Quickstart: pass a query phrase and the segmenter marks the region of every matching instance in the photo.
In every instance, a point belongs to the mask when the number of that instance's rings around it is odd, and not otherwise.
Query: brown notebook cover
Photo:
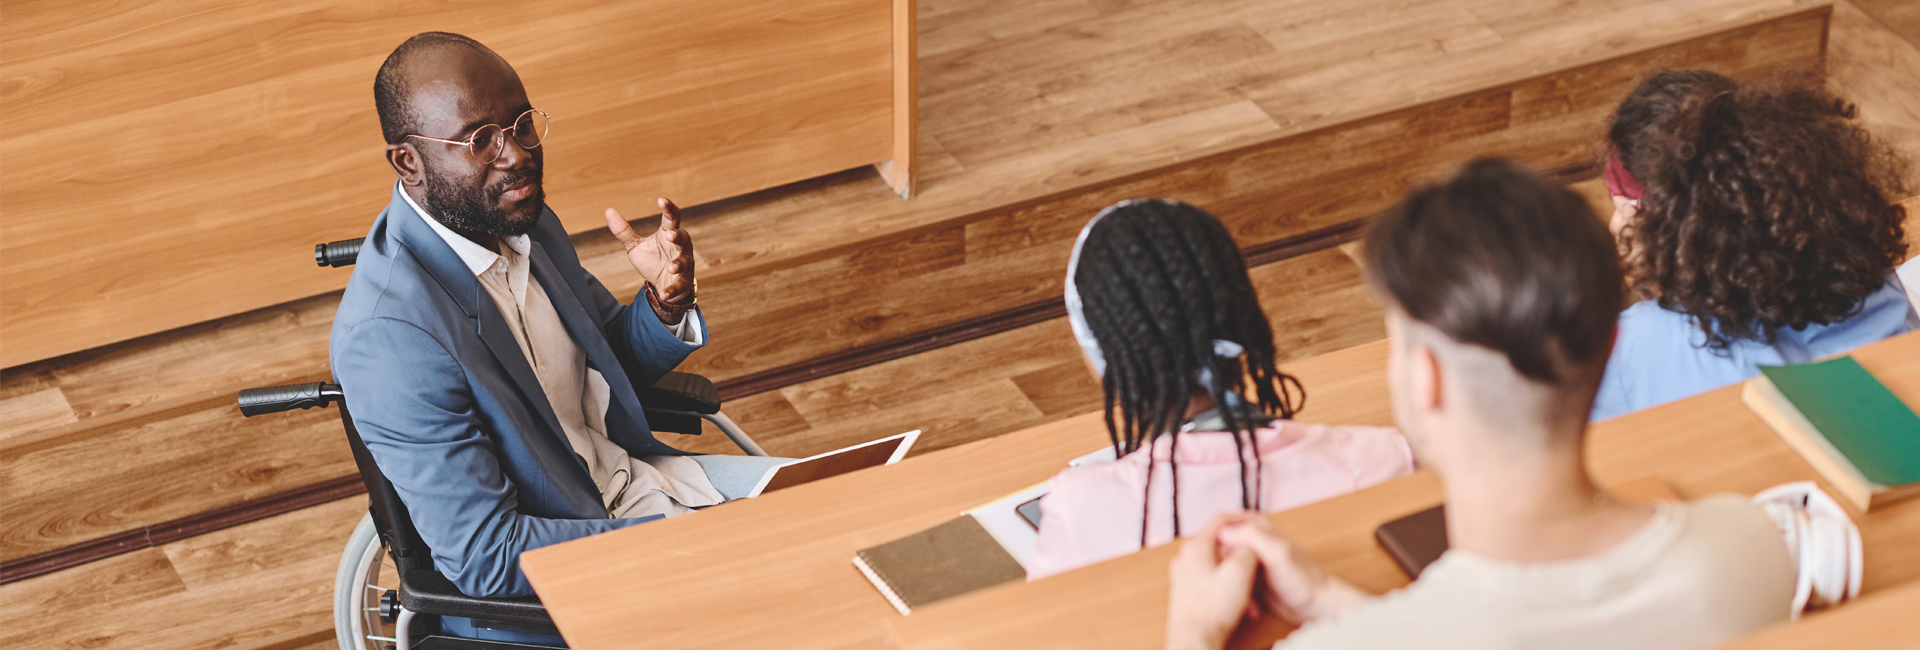
[[[1376,529],[1375,536],[1377,542],[1409,577],[1417,579],[1426,566],[1435,561],[1449,548],[1446,529],[1444,506],[1437,506],[1389,522]],[[1608,491],[1628,501],[1678,500],[1678,496],[1658,477],[1648,476],[1612,486]]]
[[[1376,529],[1375,536],[1377,542],[1409,577],[1417,579],[1426,566],[1437,560],[1448,548],[1448,544],[1444,512],[1444,506],[1437,506],[1389,522]]]
[[[853,562],[904,616],[922,605],[1026,577],[1025,570],[971,515],[965,515],[930,529],[892,542],[859,551]]]

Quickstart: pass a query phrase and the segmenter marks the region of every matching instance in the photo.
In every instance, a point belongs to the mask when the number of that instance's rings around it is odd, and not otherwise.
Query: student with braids
[[[1385,307],[1390,350],[1386,375],[1395,420],[1444,489],[1449,550],[1403,589],[1376,597],[1329,573],[1258,515],[1229,513],[1193,532],[1172,562],[1166,646],[1169,650],[1218,650],[1257,600],[1260,614],[1304,624],[1276,647],[1284,650],[1401,648],[1678,650],[1715,646],[1789,617],[1795,604],[1796,563],[1768,512],[1741,495],[1715,495],[1688,502],[1629,503],[1595,485],[1583,457],[1587,414],[1605,368],[1624,287],[1614,244],[1582,197],[1508,161],[1472,162],[1443,185],[1419,188],[1373,223],[1362,250],[1369,283]]]
[[[1919,325],[1895,271],[1908,250],[1903,241],[1903,161],[1854,122],[1854,108],[1826,91],[1812,76],[1785,76],[1762,85],[1741,85],[1719,74],[1698,70],[1668,70],[1644,80],[1619,106],[1608,136],[1614,150],[1605,172],[1616,209],[1610,226],[1626,256],[1627,275],[1640,300],[1621,313],[1618,340],[1591,417],[1597,421],[1742,381],[1758,374],[1757,365],[1804,363],[1907,331]]]
[[[1052,480],[1050,493],[1043,499],[1038,548],[1028,578],[1036,579],[1121,555],[1189,533],[1218,513],[1246,510],[1277,511],[1324,499],[1413,472],[1411,448],[1395,429],[1375,427],[1335,427],[1291,421],[1306,397],[1297,379],[1276,370],[1273,336],[1233,239],[1216,218],[1190,205],[1166,200],[1124,201],[1100,213],[1083,229],[1069,265],[1066,296],[1071,326],[1105,392],[1107,422],[1118,461],[1070,468]]]

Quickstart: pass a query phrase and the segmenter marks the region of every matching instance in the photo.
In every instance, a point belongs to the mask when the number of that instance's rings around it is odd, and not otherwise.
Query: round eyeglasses
[[[491,164],[502,155],[509,135],[523,149],[531,150],[539,146],[548,131],[550,116],[539,109],[530,109],[523,113],[508,127],[490,124],[479,127],[464,141],[443,139],[411,134],[405,137],[416,138],[458,146],[466,147],[470,156],[482,164]]]

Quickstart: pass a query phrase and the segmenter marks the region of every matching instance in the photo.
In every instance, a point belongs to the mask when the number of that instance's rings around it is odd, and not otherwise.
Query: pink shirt
[[[1028,571],[1030,581],[1138,551],[1149,450],[1153,453],[1152,507],[1147,532],[1149,546],[1172,541],[1171,436],[1159,436],[1152,447],[1140,449],[1112,462],[1069,468],[1050,480],[1050,491],[1041,502],[1042,513],[1036,554]],[[1332,497],[1413,473],[1415,460],[1403,436],[1394,428],[1311,424],[1280,420],[1271,428],[1255,430],[1262,467],[1259,504],[1264,512],[1280,511]],[[1242,490],[1232,435],[1220,432],[1191,432],[1178,435],[1181,533],[1194,533],[1218,514],[1242,510]],[[1252,488],[1255,466],[1248,457],[1248,485]]]

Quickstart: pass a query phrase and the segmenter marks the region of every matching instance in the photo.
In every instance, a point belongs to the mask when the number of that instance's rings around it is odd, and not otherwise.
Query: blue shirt
[[[1734,340],[1726,350],[1706,348],[1705,337],[1692,316],[1664,309],[1652,300],[1638,302],[1621,313],[1618,334],[1589,420],[1598,421],[1656,406],[1742,381],[1759,374],[1758,366],[1803,363],[1834,355],[1920,327],[1899,279],[1890,274],[1888,284],[1864,299],[1858,313],[1842,321],[1824,325],[1814,324],[1800,330],[1777,329],[1773,345],[1751,340]]]

